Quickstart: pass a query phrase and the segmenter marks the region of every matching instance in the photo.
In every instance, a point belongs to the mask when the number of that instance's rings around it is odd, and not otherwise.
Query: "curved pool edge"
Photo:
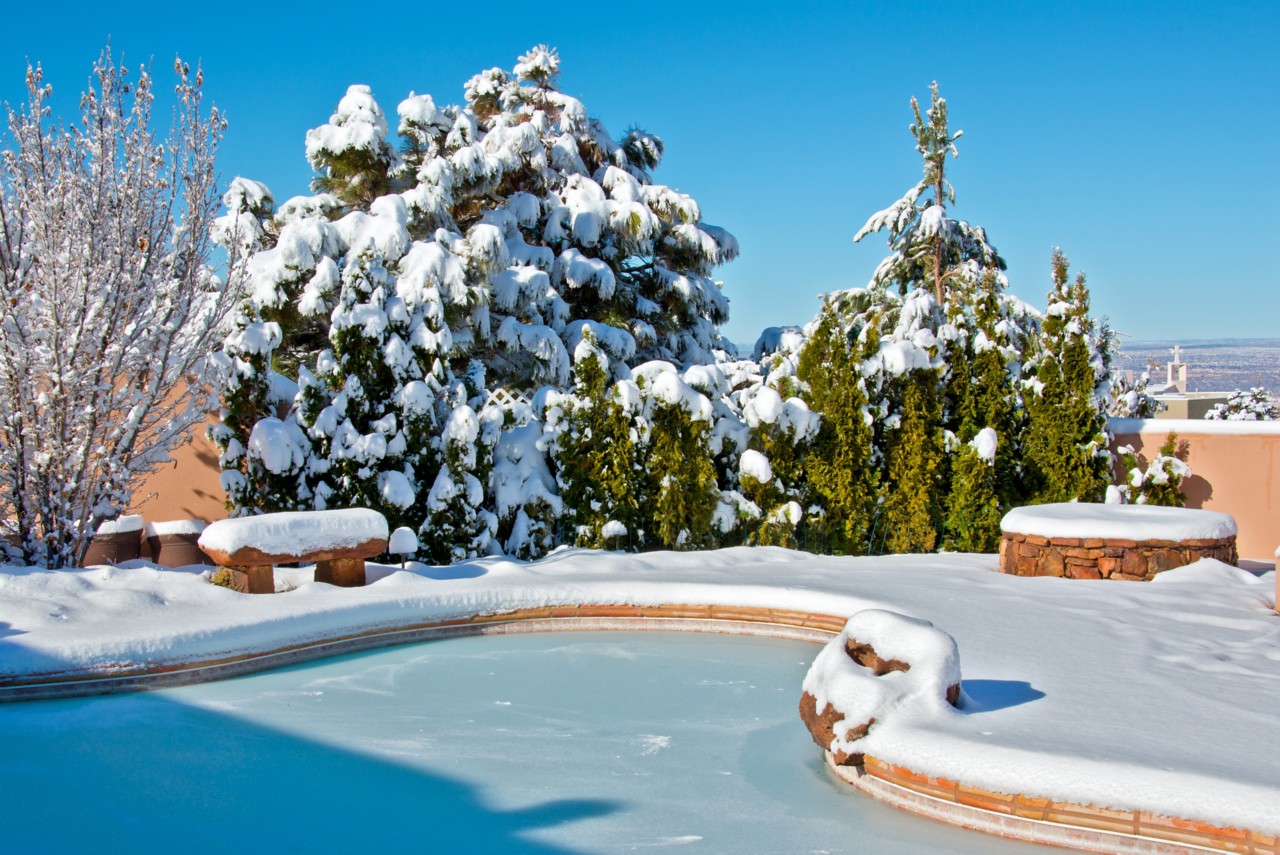
[[[358,652],[437,639],[494,634],[571,631],[674,631],[722,633],[824,643],[843,629],[846,617],[794,610],[708,605],[567,605],[483,613],[437,621],[374,628],[276,648],[215,658],[0,679],[0,702],[72,698],[149,690],[207,682]],[[827,765],[837,778],[878,801],[940,822],[1022,841],[1095,852],[1140,853],[1235,852],[1280,855],[1280,838],[1259,833],[1137,811],[1119,811],[1014,794],[993,793],[952,779],[930,777],[867,754],[863,766],[839,767],[826,752]]]
[[[625,605],[566,605],[481,613],[442,620],[376,627],[279,647],[203,659],[131,664],[108,668],[94,668],[0,678],[0,702],[70,698],[167,688],[239,676],[351,653],[445,638],[505,633],[606,630],[645,631],[696,631],[772,637],[823,643],[844,628],[845,617],[792,610],[753,607],[680,605],[641,606]]]
[[[1092,852],[1171,855],[1175,853],[1214,852],[1276,853],[1278,839],[1270,835],[1134,810],[1114,810],[1016,794],[996,793],[946,778],[932,778],[868,755],[863,766],[839,766],[829,752],[824,755],[829,769],[839,779],[863,793],[905,811],[972,830],[1033,843]]]

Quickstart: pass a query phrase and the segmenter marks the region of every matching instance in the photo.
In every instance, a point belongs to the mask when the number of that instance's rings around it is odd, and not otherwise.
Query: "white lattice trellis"
[[[524,392],[505,387],[489,390],[488,395],[488,404],[503,407],[510,407],[520,404],[529,405],[533,402]]]

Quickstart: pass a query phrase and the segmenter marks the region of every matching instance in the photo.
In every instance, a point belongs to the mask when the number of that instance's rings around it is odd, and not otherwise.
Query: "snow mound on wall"
[[[139,515],[124,515],[112,520],[108,520],[101,522],[95,532],[100,535],[115,534],[121,534],[136,531],[141,531],[143,527],[143,518]]]
[[[204,520],[196,519],[182,519],[169,521],[147,522],[144,528],[144,532],[147,537],[158,536],[189,535],[199,535],[207,528],[207,524]]]
[[[338,510],[277,513],[218,521],[209,525],[199,538],[199,546],[207,552],[233,553],[243,548],[255,548],[266,554],[301,556],[313,552],[354,547],[371,540],[388,538],[388,523],[381,513],[369,509]]]
[[[1057,503],[1016,508],[1005,515],[1001,522],[1002,530],[1045,537],[1082,538],[1120,538],[1136,540],[1160,540],[1219,539],[1234,536],[1238,533],[1236,522],[1230,514],[1194,509],[1150,506],[1083,503]]]

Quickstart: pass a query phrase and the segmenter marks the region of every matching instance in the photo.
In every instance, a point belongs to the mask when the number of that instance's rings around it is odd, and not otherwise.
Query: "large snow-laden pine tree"
[[[126,510],[138,479],[156,468],[206,415],[210,402],[207,358],[239,286],[233,281],[223,284],[210,268],[211,235],[218,199],[214,159],[226,124],[218,112],[202,110],[202,74],[178,60],[174,123],[166,139],[158,139],[151,123],[155,84],[147,67],[132,77],[105,49],[95,64],[90,88],[81,96],[79,120],[66,125],[51,118],[51,91],[38,67],[27,69],[27,106],[10,114],[0,162],[0,517],[14,521],[20,560],[53,568],[78,563],[99,523]],[[232,277],[239,270],[232,252]]]
[[[567,386],[571,354],[589,334],[608,357],[610,379],[625,376],[628,365],[657,357],[684,363],[711,362],[723,344],[715,327],[727,318],[727,302],[710,275],[712,267],[737,255],[737,244],[727,232],[704,223],[695,200],[651,181],[663,149],[660,139],[635,130],[614,141],[579,101],[558,91],[559,57],[542,46],[523,56],[511,72],[493,68],[467,82],[465,105],[441,107],[428,95],[412,95],[398,106],[400,151],[391,147],[386,119],[367,87],[352,86],[327,124],[308,133],[308,155],[318,175],[315,196],[294,198],[272,211],[267,190],[229,197],[226,233],[251,235],[255,250],[245,266],[252,287],[237,335],[252,342],[275,341],[263,331],[277,323],[282,335],[271,354],[274,369],[300,374],[302,393],[293,415],[313,445],[302,503],[410,498],[406,490],[348,490],[332,499],[333,442],[317,419],[327,406],[352,400],[344,392],[350,376],[360,376],[370,413],[392,414],[401,392],[381,382],[373,394],[364,381],[375,368],[343,363],[334,340],[340,293],[362,251],[371,248],[383,273],[382,297],[409,306],[408,290],[424,301],[409,313],[410,335],[399,329],[395,353],[411,355],[403,382],[419,380],[429,386],[438,430],[461,402],[440,398],[469,360],[480,360],[488,388]],[[228,372],[226,411],[234,415],[221,440],[233,453],[246,444],[255,421],[275,417],[252,371]],[[393,455],[370,471],[384,481],[400,470],[413,494],[403,513],[419,514],[434,480]],[[527,522],[545,533],[546,522],[534,523],[530,511],[544,517],[553,504],[543,500],[501,513],[504,538]],[[225,480],[252,485],[263,465],[250,454],[224,454]],[[498,477],[514,476],[512,454],[527,462],[523,444],[499,443]],[[270,509],[251,486],[232,496],[240,512]],[[448,439],[431,434],[434,467],[442,466]],[[409,438],[407,456],[433,457]],[[478,410],[483,397],[464,402]],[[360,438],[372,435],[352,422]]]
[[[540,45],[521,57],[511,73],[494,68],[469,80],[466,90],[469,112],[476,117],[478,143],[455,158],[453,174],[483,177],[489,185],[489,201],[471,210],[453,212],[460,226],[491,236],[495,271],[489,306],[491,338],[485,350],[495,383],[567,382],[567,358],[552,366],[557,350],[547,331],[559,338],[565,354],[573,352],[587,323],[617,372],[617,366],[658,358],[686,364],[711,362],[723,344],[715,327],[727,320],[728,304],[710,273],[714,267],[737,256],[737,243],[725,230],[705,224],[696,200],[651,180],[665,148],[658,137],[633,129],[615,141],[597,119],[591,119],[582,103],[558,90],[559,60],[556,52]],[[429,186],[447,194],[449,170],[438,159],[426,162],[419,172]]]

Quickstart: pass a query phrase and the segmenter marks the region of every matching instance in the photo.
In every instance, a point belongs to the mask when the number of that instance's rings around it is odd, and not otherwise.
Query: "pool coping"
[[[47,673],[0,678],[0,702],[70,698],[173,687],[244,675],[339,655],[422,641],[475,635],[565,631],[693,631],[769,637],[824,643],[843,629],[846,617],[792,610],[752,607],[680,605],[643,606],[621,605],[570,605],[488,612],[393,627],[384,626],[272,649],[202,660]],[[838,767],[827,752],[827,764],[839,779],[879,801],[938,821],[1022,841],[1097,852],[1140,853],[1240,852],[1249,855],[1280,855],[1280,841],[1275,836],[1139,811],[1120,811],[1017,794],[994,793],[950,779],[929,777],[868,754],[862,766]]]

